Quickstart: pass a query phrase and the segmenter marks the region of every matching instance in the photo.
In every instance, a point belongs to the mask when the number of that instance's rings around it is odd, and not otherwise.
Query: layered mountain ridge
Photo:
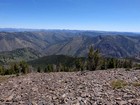
[[[94,46],[95,49],[99,49],[102,54],[102,55],[110,57],[120,57],[118,58],[125,57],[130,57],[139,56],[140,48],[140,38],[139,34],[122,33],[108,32],[80,31],[60,30],[49,30],[47,31],[34,31],[26,32],[28,31],[20,32],[0,32],[0,52],[7,51],[12,51],[18,49],[25,48],[29,48],[33,49],[38,52],[39,52],[44,55],[59,55],[64,54],[62,55],[81,56],[86,56],[90,45]]]

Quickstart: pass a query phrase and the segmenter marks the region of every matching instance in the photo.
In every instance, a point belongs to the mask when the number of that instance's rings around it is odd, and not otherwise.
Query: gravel
[[[136,70],[126,71],[123,69],[117,69],[113,70],[105,70],[103,71],[99,70],[95,71],[73,72],[66,72],[44,73],[32,73],[25,75],[20,76],[11,78],[1,83],[0,84],[0,105],[140,105],[140,86],[132,85],[135,83],[140,83],[140,70]],[[111,84],[114,81],[118,81],[116,80],[121,80],[126,81],[127,85],[121,88],[117,89],[118,88],[113,88]]]

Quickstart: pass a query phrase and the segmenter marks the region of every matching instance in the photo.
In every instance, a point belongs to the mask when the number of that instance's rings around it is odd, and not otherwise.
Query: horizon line
[[[140,33],[140,31],[122,31],[110,30],[112,31],[107,30],[103,30],[95,29],[96,30],[92,29],[94,30],[90,29],[89,30],[87,29],[69,29],[63,28],[65,29],[61,28],[63,29],[59,28],[58,29],[56,28],[18,28],[14,27],[16,28],[12,27],[14,28],[6,27],[8,28],[4,27],[0,27],[0,29],[14,29],[27,30],[63,30],[76,31],[93,31],[106,32],[116,32],[120,33],[118,32],[123,33]]]

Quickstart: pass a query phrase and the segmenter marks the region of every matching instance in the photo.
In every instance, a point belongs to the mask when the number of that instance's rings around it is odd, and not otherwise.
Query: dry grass
[[[112,84],[110,84],[113,89],[119,89],[123,88],[128,85],[124,80],[115,80],[110,83]]]
[[[2,83],[2,82],[7,80],[9,77],[7,76],[0,76],[0,83]]]
[[[133,86],[136,87],[140,87],[140,82],[136,82],[132,83]]]

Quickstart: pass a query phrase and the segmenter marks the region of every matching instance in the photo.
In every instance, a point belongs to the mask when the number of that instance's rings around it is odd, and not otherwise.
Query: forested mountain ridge
[[[8,51],[0,52],[0,64],[7,64],[13,62],[24,61],[28,61],[40,58],[40,57],[44,55],[39,52],[33,49],[29,48],[20,48],[22,49],[17,49],[12,51]]]
[[[48,31],[40,31],[20,32],[0,32],[0,52],[6,51],[10,51],[15,50],[21,48],[30,48],[35,50],[36,51],[40,52],[45,55],[59,55],[64,54],[62,55],[81,56],[86,56],[87,53],[89,49],[89,46],[93,45],[95,49],[99,49],[102,54],[103,55],[109,57],[120,57],[118,58],[125,57],[132,57],[139,56],[140,48],[140,38],[139,34],[129,33],[119,33],[111,32],[113,33],[98,31],[94,32],[90,31],[84,31],[56,30],[50,30]]]

